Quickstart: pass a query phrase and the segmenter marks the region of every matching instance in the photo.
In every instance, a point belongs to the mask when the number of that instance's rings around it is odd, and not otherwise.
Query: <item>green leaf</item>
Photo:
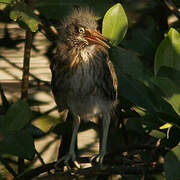
[[[118,87],[118,91],[120,96],[122,96],[131,102],[140,107],[151,112],[159,111],[157,110],[159,109],[155,106],[153,94],[152,94],[151,90],[142,83],[141,82],[126,74],[124,74],[120,71],[117,71],[118,83],[119,81]]]
[[[178,114],[175,111],[170,103],[164,98],[165,96],[161,88],[158,87],[154,81],[152,80],[156,78],[154,77],[150,79],[149,78],[148,86],[151,90],[152,91],[155,103],[156,108],[157,106],[157,110],[156,112],[157,114],[165,124],[167,122],[174,124],[176,124],[180,129],[180,122],[176,121],[180,119]]]
[[[177,70],[180,70],[180,34],[173,28],[171,28],[168,33],[164,40],[161,42],[156,52],[155,57],[154,71],[156,75],[161,66],[164,66],[171,67]]]
[[[0,152],[3,153],[14,155],[19,157],[28,159],[32,159],[35,153],[34,142],[32,136],[28,133],[30,132],[25,131],[17,132],[10,132],[5,129],[0,128]]]
[[[166,77],[170,79],[177,85],[180,87],[180,77],[179,79],[180,75],[180,71],[176,70],[176,69],[164,66],[162,66],[159,70],[157,76]]]
[[[175,147],[170,151],[166,154],[165,159],[164,167],[167,180],[179,180],[180,178],[180,145],[179,145]]]
[[[161,129],[167,129],[172,127],[173,125],[169,123],[166,123],[159,128]]]
[[[6,129],[10,131],[17,131],[21,129],[30,121],[31,117],[31,110],[29,108],[28,104],[25,102],[20,100],[18,101],[12,105],[10,107],[6,113],[4,119],[1,124],[1,127]]]
[[[115,67],[116,68],[120,69],[121,72],[126,73],[130,75],[136,79],[141,80],[144,78],[144,67],[140,60],[136,55],[129,51],[125,49],[118,47],[112,47],[110,50],[110,58],[113,63]]]
[[[153,78],[152,79],[153,83],[159,87],[163,92],[164,93],[164,97],[163,98],[169,103],[170,103],[177,114],[180,115],[180,88],[168,78],[162,77],[155,77]]]
[[[147,113],[147,114],[139,118],[141,123],[142,123],[142,127],[143,127],[146,133],[148,133],[153,130],[156,129],[157,129],[163,124],[159,119],[157,115],[152,113]]]
[[[34,14],[32,9],[27,4],[20,2],[22,3],[16,3],[12,8],[10,12],[10,18],[14,21],[18,21],[20,23],[24,23],[32,32],[36,32],[38,30],[38,26],[40,23],[40,21],[38,17]]]
[[[128,118],[126,123],[126,127],[127,131],[131,131],[135,132],[140,135],[144,135],[145,133],[144,129],[143,128],[141,123],[140,118]]]
[[[0,4],[1,3],[11,4],[12,0],[0,0]]]
[[[166,137],[166,133],[164,133],[158,130],[152,130],[149,134],[149,135],[158,139],[162,139]]]
[[[115,46],[117,46],[124,37],[127,31],[128,26],[128,22],[127,17],[121,4],[119,3],[117,3],[117,4],[110,8],[106,13],[104,17],[103,22],[102,32],[104,36],[110,40],[112,45]]]

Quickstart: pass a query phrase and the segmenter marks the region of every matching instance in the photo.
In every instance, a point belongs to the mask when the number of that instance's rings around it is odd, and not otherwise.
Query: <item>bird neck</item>
[[[76,46],[74,47],[67,46],[65,43],[60,43],[57,49],[57,53],[62,57],[62,60],[68,60],[70,64],[72,60],[73,62],[75,58],[77,60],[79,60],[77,61],[81,60],[85,62],[89,61],[89,58],[90,60],[99,46],[97,45],[91,45],[83,47],[84,48]]]

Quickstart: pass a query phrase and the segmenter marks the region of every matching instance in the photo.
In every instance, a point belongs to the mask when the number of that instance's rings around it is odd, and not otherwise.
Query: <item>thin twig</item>
[[[177,17],[178,17],[179,20],[180,18],[180,12],[179,12],[177,7],[176,6],[172,1],[173,0],[162,0],[164,3],[173,14]]]
[[[36,154],[38,158],[42,165],[45,165],[45,163],[40,154],[36,149]],[[48,172],[48,175],[52,175],[53,174],[49,171],[51,170],[46,171]]]

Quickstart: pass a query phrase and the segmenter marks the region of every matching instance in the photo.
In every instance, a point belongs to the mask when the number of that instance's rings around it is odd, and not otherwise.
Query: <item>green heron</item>
[[[110,48],[105,37],[101,33],[97,31],[97,24],[94,13],[89,8],[80,8],[74,10],[71,15],[66,17],[60,26],[60,35],[55,56],[51,63],[52,79],[52,89],[59,111],[67,109],[73,114],[73,131],[69,151],[66,155],[61,158],[58,162],[64,161],[67,165],[69,160],[76,160],[75,149],[75,144],[81,119],[88,119],[92,117],[101,117],[103,126],[103,132],[100,150],[97,160],[102,166],[103,159],[106,153],[106,146],[110,120],[110,113],[117,103],[117,80],[113,65],[110,60],[108,49]]]

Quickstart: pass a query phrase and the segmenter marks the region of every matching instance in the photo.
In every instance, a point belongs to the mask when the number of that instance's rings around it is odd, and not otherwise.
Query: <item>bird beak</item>
[[[104,41],[107,41],[107,39],[100,33],[96,30],[88,29],[86,29],[85,38],[86,40],[92,43],[98,44],[104,47],[109,48],[111,47]]]

